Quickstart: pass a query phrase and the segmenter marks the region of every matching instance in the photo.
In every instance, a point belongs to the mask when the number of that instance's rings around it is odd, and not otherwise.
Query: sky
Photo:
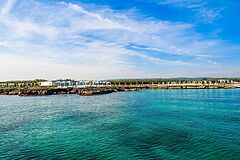
[[[158,78],[181,77],[240,77],[240,1],[236,0],[128,0],[12,0],[0,0],[0,80],[33,79],[39,78],[50,79],[68,78],[77,79],[106,79],[129,78]]]

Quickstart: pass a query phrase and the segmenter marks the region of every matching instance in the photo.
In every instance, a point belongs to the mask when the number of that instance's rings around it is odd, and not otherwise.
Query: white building
[[[71,87],[77,87],[81,88],[90,87],[101,87],[110,86],[111,84],[110,82],[106,81],[101,81],[85,80],[55,80],[53,81],[52,82],[52,86],[64,88]]]
[[[240,88],[240,82],[238,81],[233,81],[233,85],[238,88]]]
[[[49,81],[45,82],[39,82],[38,85],[44,87],[53,86],[53,83]]]

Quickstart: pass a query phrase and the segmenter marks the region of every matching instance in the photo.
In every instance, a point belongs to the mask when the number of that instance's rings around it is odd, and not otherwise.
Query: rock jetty
[[[230,88],[237,88],[231,85],[219,85],[211,86],[201,85],[195,86],[171,85],[172,86],[166,85],[121,85],[119,86],[98,87],[78,88],[68,88],[46,87],[38,88],[40,87],[30,88],[8,88],[0,89],[0,95],[8,95],[29,96],[44,96],[48,95],[67,94],[77,94],[81,96],[91,96],[96,95],[107,94],[115,92],[122,92],[137,91],[145,89],[157,90],[160,89],[209,89]]]
[[[143,87],[91,87],[87,88],[26,88],[16,89],[18,88],[12,89],[0,89],[0,95],[9,95],[28,96],[44,96],[48,95],[67,94],[77,94],[83,96],[91,96],[96,95],[107,94],[115,92],[116,92],[137,91],[143,89]]]

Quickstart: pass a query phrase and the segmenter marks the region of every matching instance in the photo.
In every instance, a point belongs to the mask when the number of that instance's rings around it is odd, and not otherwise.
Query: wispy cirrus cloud
[[[168,5],[183,8],[190,9],[194,12],[196,13],[197,18],[199,18],[201,22],[202,21],[206,23],[211,23],[213,22],[221,17],[221,12],[223,9],[224,8],[209,7],[209,1],[203,0],[167,0],[160,0],[162,1],[158,1],[158,3],[164,5]]]
[[[202,0],[193,0],[195,1],[191,0],[159,0],[158,2],[161,4],[168,4],[177,6],[185,8],[201,8],[205,6],[206,6],[207,2]]]
[[[12,8],[16,1],[17,0],[9,0],[4,2],[6,3],[2,5],[4,5],[4,6],[1,11],[0,13],[1,15],[5,15],[9,13],[9,12]]]
[[[38,75],[45,78],[63,77],[68,76],[74,78],[98,78],[141,77],[149,77],[158,75],[166,77],[180,71],[189,74],[189,67],[193,66],[199,70],[206,69],[206,66],[213,68],[219,68],[218,62],[215,62],[215,58],[223,55],[227,48],[231,53],[233,46],[220,39],[211,39],[196,32],[192,24],[167,21],[151,18],[144,18],[139,21],[139,14],[127,10],[123,12],[113,10],[104,6],[94,6],[88,7],[88,4],[78,4],[64,2],[48,3],[35,0],[30,1],[24,0],[19,1],[8,0],[1,6],[0,29],[0,59],[6,63],[0,63],[0,67],[11,66],[11,74],[13,75],[20,70],[24,70],[28,67],[25,77],[29,77],[33,78],[37,75],[30,73],[37,73],[40,66],[42,67],[41,71]],[[19,59],[24,60],[27,56],[28,58],[22,68]],[[8,77],[4,71],[0,78]],[[58,69],[63,72],[61,77],[60,72],[54,73]],[[30,63],[35,61],[37,65]],[[197,7],[197,4],[191,7]],[[13,58],[18,56],[17,60]]]

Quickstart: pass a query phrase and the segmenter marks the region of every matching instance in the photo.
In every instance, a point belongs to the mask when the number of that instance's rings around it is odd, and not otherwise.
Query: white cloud
[[[220,54],[219,50],[225,51],[226,43],[220,40],[209,39],[195,32],[193,25],[145,18],[140,20],[133,18],[134,12],[119,12],[106,8],[99,8],[95,5],[95,10],[91,10],[78,4],[68,3],[63,2],[59,3],[50,4],[34,1],[20,0],[14,6],[14,1],[8,1],[1,10],[2,15],[0,18],[0,66],[1,70],[0,75],[0,79],[29,78],[46,78],[50,79],[59,78],[105,78],[136,77],[142,77],[154,75],[167,75],[178,73],[181,67],[181,73],[185,72],[189,74],[187,67],[191,67],[206,68],[206,63],[210,67],[218,65],[211,57]],[[178,60],[169,58],[165,59],[148,53],[154,51],[179,56],[188,56],[193,59],[185,59],[183,58]],[[138,51],[128,48],[129,44],[138,48]],[[231,46],[227,48],[231,51]],[[142,48],[137,46],[145,46]]]
[[[169,4],[181,7],[188,8],[197,8],[204,7],[206,5],[206,1],[200,0],[193,0],[195,1],[191,0],[162,0],[164,1],[159,1],[160,4]]]
[[[68,64],[56,63],[58,62],[38,57],[31,57],[15,55],[0,54],[1,61],[0,66],[1,70],[0,71],[0,80],[28,79],[44,78],[49,79],[64,78],[87,79],[94,79],[111,78],[115,78],[120,76],[120,75],[125,77],[131,75],[128,68],[119,68],[117,67],[113,69],[107,64],[103,63],[97,67],[93,65],[88,65],[80,64],[75,66]]]
[[[6,1],[6,2],[2,9],[1,10],[0,15],[4,15],[8,14],[11,10],[16,1],[17,0],[4,0],[2,1]]]
[[[164,0],[157,2],[160,4],[169,5],[178,7],[190,9],[196,12],[196,16],[204,22],[207,23],[211,23],[218,19],[221,15],[220,14],[222,10],[222,8],[214,8],[208,7],[208,1],[204,0]]]
[[[198,15],[199,17],[203,17],[204,22],[208,23],[212,23],[213,22],[220,17],[220,14],[221,10],[219,9],[211,9],[205,8],[201,8],[199,9],[198,10]]]

